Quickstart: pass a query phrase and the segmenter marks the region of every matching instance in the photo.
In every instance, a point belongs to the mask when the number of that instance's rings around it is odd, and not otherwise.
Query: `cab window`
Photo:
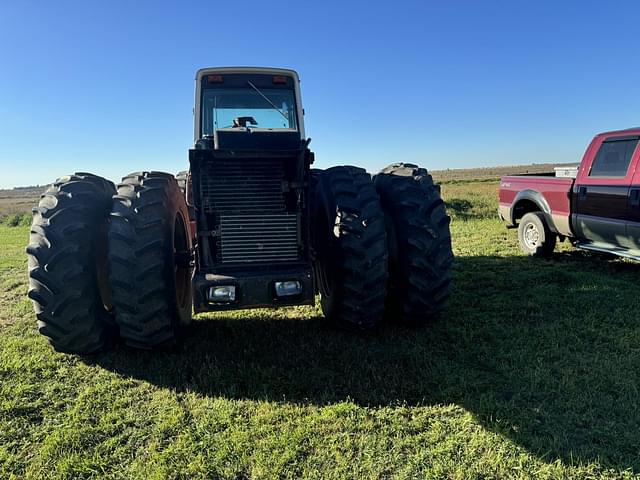
[[[621,139],[609,139],[604,141],[597,153],[588,176],[592,177],[626,177],[632,157],[638,143],[638,138],[625,138]]]
[[[296,107],[293,90],[283,89],[263,89],[257,90],[248,87],[244,88],[224,88],[208,89],[203,92],[203,135],[212,135],[216,129],[234,129],[240,126],[235,119],[252,119],[245,125],[250,127],[274,130],[285,129],[297,129]]]

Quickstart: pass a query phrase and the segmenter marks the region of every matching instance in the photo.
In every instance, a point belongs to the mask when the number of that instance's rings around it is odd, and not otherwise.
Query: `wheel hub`
[[[537,226],[533,223],[529,223],[529,224],[525,226],[524,235],[524,239],[525,243],[529,248],[534,249],[540,245],[541,235],[540,237],[540,232]]]

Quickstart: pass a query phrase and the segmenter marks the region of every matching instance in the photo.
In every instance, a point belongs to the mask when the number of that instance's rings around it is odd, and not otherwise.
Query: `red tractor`
[[[189,151],[190,169],[176,176],[159,172],[138,172],[125,176],[116,187],[109,181],[85,172],[59,178],[43,195],[34,213],[29,246],[29,296],[33,301],[40,331],[58,351],[85,354],[108,348],[118,337],[130,346],[147,349],[172,346],[194,312],[313,304],[318,292],[326,320],[343,329],[370,330],[384,317],[415,326],[439,316],[450,293],[452,256],[449,221],[439,190],[426,170],[410,164],[393,164],[373,177],[359,167],[338,166],[323,170],[310,169],[314,159],[305,132],[298,74],[290,69],[253,68],[207,68],[196,72],[194,148]]]

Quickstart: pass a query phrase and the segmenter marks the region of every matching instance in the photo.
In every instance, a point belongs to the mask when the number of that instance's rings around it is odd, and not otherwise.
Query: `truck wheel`
[[[47,338],[56,351],[67,353],[88,354],[108,348],[115,337],[115,325],[108,311],[110,302],[106,274],[106,231],[112,196],[116,192],[113,183],[89,173],[77,173],[72,175],[61,177],[42,195],[38,206],[34,208],[29,244],[26,249],[28,256],[29,286],[28,296],[33,301],[39,332]]]
[[[315,256],[314,270],[321,297],[322,310],[327,319],[338,327],[353,330],[362,330],[374,327],[382,317],[386,292],[387,270],[387,251],[384,218],[379,199],[369,174],[363,169],[349,166],[339,166],[315,173],[314,205],[312,223],[312,244]]]
[[[453,257],[449,225],[450,221],[441,198],[439,186],[435,185],[427,170],[411,164],[398,163],[386,167],[373,180],[380,196],[386,219],[389,248],[389,290],[385,316],[391,320],[410,325],[424,325],[440,315],[451,292],[452,265]]]
[[[539,212],[532,212],[524,215],[520,221],[518,229],[518,237],[521,248],[527,255],[538,257],[547,257],[551,255],[555,248],[557,240],[557,236],[550,230],[545,220],[543,213]]]
[[[191,241],[188,229],[188,215],[186,203],[175,178],[170,174],[159,172],[137,172],[124,177],[118,188],[113,203],[108,238],[109,279],[112,291],[115,317],[122,338],[130,346],[147,349],[173,346],[182,327],[190,322],[192,310],[191,257]]]

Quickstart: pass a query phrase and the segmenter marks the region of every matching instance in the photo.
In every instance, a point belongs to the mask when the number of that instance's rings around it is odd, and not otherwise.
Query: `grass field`
[[[13,226],[30,224],[30,216],[31,208],[36,204],[41,193],[44,191],[45,187],[41,186],[35,186],[33,187],[28,187],[0,190],[0,224]]]
[[[561,478],[632,477],[640,472],[640,328],[638,292],[640,265],[582,253],[563,244],[550,261],[521,257],[514,234],[496,219],[497,181],[453,181],[442,186],[450,209],[455,255],[455,291],[445,318],[423,331],[386,326],[367,336],[335,332],[325,326],[317,307],[199,315],[181,349],[170,353],[137,352],[125,348],[90,358],[56,354],[35,331],[35,320],[26,293],[26,245],[28,226],[0,226],[0,478]]]
[[[476,168],[437,170],[430,171],[434,178],[441,184],[474,181],[492,181],[497,180],[502,176],[517,174],[536,174],[554,172],[554,167],[564,167],[572,165],[576,165],[576,163],[543,163],[541,164],[519,165]]]

